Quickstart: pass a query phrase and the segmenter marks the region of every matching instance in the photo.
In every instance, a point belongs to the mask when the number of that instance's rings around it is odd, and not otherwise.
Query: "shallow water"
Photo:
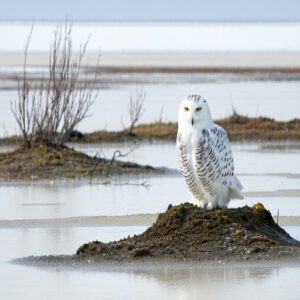
[[[300,242],[300,226],[282,226],[291,236],[297,240],[299,240]]]
[[[140,121],[146,123],[158,121],[160,118],[164,121],[176,122],[178,108],[181,101],[186,95],[193,93],[198,93],[205,97],[210,105],[211,111],[214,119],[227,116],[232,113],[232,105],[236,108],[239,113],[251,116],[266,116],[280,120],[287,120],[299,117],[300,113],[299,99],[300,91],[300,84],[296,81],[280,81],[276,82],[232,82],[204,83],[202,82],[181,84],[145,84],[144,88],[147,93],[145,101],[145,112]],[[135,92],[136,85],[117,85],[112,89],[99,90],[99,95],[92,108],[90,116],[81,123],[78,129],[84,132],[89,132],[103,129],[114,130],[119,130],[129,125],[128,112],[127,114],[130,95]],[[18,133],[16,123],[13,118],[10,108],[11,101],[15,99],[17,95],[16,91],[0,91],[0,136]]]
[[[12,282],[2,295],[7,299],[40,299],[40,295],[47,295],[46,299],[134,299],[198,299],[202,296],[206,299],[247,299],[288,299],[298,299],[300,295],[298,287],[298,280],[300,270],[298,266],[278,267],[267,266],[254,268],[250,266],[242,267],[196,268],[197,266],[184,269],[174,270],[167,267],[152,271],[144,271],[100,272],[80,270],[76,272],[67,270],[47,271],[38,269],[30,270],[32,276],[28,277],[28,268],[11,266],[7,273],[4,283]]]
[[[181,177],[174,176],[170,177],[154,177],[149,180],[150,187],[146,188],[141,186],[116,186],[92,184],[94,185],[76,183],[67,185],[46,183],[42,185],[35,183],[32,185],[14,186],[10,185],[1,185],[0,190],[1,199],[0,206],[0,219],[4,220],[15,219],[63,218],[63,217],[86,216],[93,216],[97,215],[108,216],[133,214],[148,213],[156,213],[164,211],[171,202],[173,205],[185,202],[190,201],[191,197]],[[270,196],[259,196],[255,196],[255,192],[250,196],[246,196],[244,200],[234,200],[230,203],[230,207],[239,207],[247,204],[251,205],[257,202],[262,202],[275,216],[280,210],[280,215],[289,216],[300,216],[300,209],[299,192],[295,195],[289,196],[289,188],[284,196],[276,196],[276,192]],[[269,177],[259,177],[260,180],[269,180]],[[254,179],[253,175],[250,179]],[[286,181],[290,180],[282,178]],[[244,184],[248,182],[243,181]]]
[[[170,203],[175,204],[190,201],[191,197],[179,172],[167,175],[137,178],[133,177],[124,177],[110,180],[117,185],[104,185],[98,180],[94,180],[92,185],[85,181],[50,181],[23,183],[3,182],[0,186],[0,220],[19,219],[56,218],[99,215],[108,216],[147,213],[156,213],[164,211]],[[279,143],[280,147],[276,147],[276,143],[263,143],[259,144],[247,143],[233,143],[232,148],[235,161],[237,175],[244,186],[245,200],[233,200],[229,207],[234,207],[261,202],[275,215],[279,212],[281,216],[300,216],[300,173],[300,151],[299,144],[294,142],[290,145]],[[139,148],[126,159],[139,163],[178,169],[175,145],[171,143],[141,144]],[[112,152],[117,148],[127,152],[127,146],[123,144],[115,145],[103,144],[102,148],[107,157],[111,157]],[[90,145],[72,144],[75,148],[92,155],[99,150],[99,145]],[[148,187],[130,185],[147,181]]]
[[[235,163],[235,169],[238,174],[260,175],[269,174],[300,174],[300,142],[286,141],[288,142],[232,142],[231,147]],[[148,164],[157,167],[166,167],[172,169],[179,169],[175,141],[170,142],[160,142],[133,144],[116,143],[90,144],[79,144],[73,143],[69,146],[93,156],[99,151],[104,158],[111,158],[115,149],[120,149],[123,153],[127,153],[132,149],[136,149],[122,160],[128,160],[140,163],[146,165]]]
[[[208,299],[215,299],[221,296],[225,299],[232,299],[233,295],[238,298],[249,299],[270,297],[270,299],[286,299],[287,292],[292,299],[297,299],[299,295],[298,280],[300,273],[299,265],[231,265],[221,265],[207,266],[199,264],[187,265],[151,265],[137,268],[101,269],[101,267],[91,268],[67,269],[63,267],[46,269],[35,267],[22,266],[8,263],[7,261],[13,258],[31,255],[56,254],[72,254],[84,242],[97,239],[105,242],[123,237],[129,234],[137,234],[145,230],[144,226],[134,226],[130,227],[77,228],[39,229],[0,229],[0,236],[1,247],[0,252],[1,285],[6,288],[1,290],[1,296],[5,299],[40,299],[40,294],[45,295],[45,299],[64,299],[68,298],[77,299],[94,299],[99,297],[103,299],[151,299],[158,297],[165,299],[198,299],[201,295]],[[286,227],[287,230],[293,234],[299,227]]]
[[[300,295],[298,279],[300,275],[300,265],[229,265],[205,266],[196,264],[183,266],[170,265],[152,266],[144,266],[134,269],[125,267],[117,269],[83,268],[77,269],[29,267],[7,263],[12,259],[32,255],[57,254],[73,254],[82,243],[94,240],[109,241],[140,233],[150,224],[146,216],[139,218],[135,225],[128,226],[125,218],[122,224],[114,225],[115,215],[127,215],[132,219],[132,214],[141,214],[157,213],[165,210],[169,203],[177,204],[190,200],[190,196],[180,175],[174,172],[165,176],[158,176],[139,178],[135,177],[112,179],[115,183],[134,183],[148,181],[149,187],[129,185],[103,185],[95,179],[92,185],[85,181],[71,181],[67,180],[17,183],[13,182],[2,182],[0,186],[0,220],[12,220],[9,226],[0,222],[0,272],[2,289],[1,296],[6,299],[40,299],[41,293],[47,299],[93,299],[97,298],[106,299],[151,299],[155,298],[174,299],[197,299],[202,296],[209,300],[218,298],[227,299],[238,298],[249,299],[257,298],[286,299],[287,294],[292,299],[298,299]],[[245,187],[245,201],[231,201],[230,207],[234,207],[261,202],[275,215],[279,212],[280,216],[300,216],[299,188],[300,184],[299,163],[300,152],[298,143],[233,143],[232,147],[238,174]],[[174,143],[143,144],[128,158],[136,162],[168,167],[174,170],[178,168]],[[94,228],[81,219],[82,216],[106,216],[111,216],[111,226],[96,224]],[[99,149],[99,145],[85,145],[73,144],[74,147],[92,155]],[[104,145],[103,150],[109,158],[116,147],[126,152],[125,145]],[[294,237],[300,240],[300,226],[283,226]],[[78,217],[71,225],[68,220],[59,223],[59,218]],[[23,226],[25,220],[30,220],[31,226]],[[52,218],[46,223],[39,221],[47,218]]]

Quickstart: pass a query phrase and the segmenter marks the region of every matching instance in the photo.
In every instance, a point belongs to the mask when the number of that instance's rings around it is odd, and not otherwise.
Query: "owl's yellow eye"
[[[184,109],[187,113],[189,110],[189,108],[188,107],[184,107]]]
[[[203,109],[200,107],[198,107],[194,110],[197,112],[201,111]]]

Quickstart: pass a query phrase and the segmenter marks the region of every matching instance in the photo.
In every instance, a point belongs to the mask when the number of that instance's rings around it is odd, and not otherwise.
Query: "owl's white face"
[[[202,97],[198,95],[189,95],[182,101],[179,109],[179,113],[178,120],[179,126],[191,126],[196,129],[199,129],[209,125],[212,123],[212,120],[209,108],[206,100]]]

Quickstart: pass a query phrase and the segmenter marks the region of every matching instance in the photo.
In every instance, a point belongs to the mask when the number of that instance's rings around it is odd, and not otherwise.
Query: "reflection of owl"
[[[234,165],[227,135],[224,129],[218,125],[213,123],[208,105],[205,99],[198,95],[190,95],[182,101],[179,110],[177,144],[178,154],[181,170],[189,189],[193,195],[193,202],[199,206],[209,210],[210,209],[227,207],[230,199],[244,199],[241,195],[242,185],[234,174]]]

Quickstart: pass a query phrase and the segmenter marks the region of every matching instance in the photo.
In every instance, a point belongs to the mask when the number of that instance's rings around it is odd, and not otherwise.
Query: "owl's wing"
[[[234,166],[231,149],[230,150],[229,142],[226,131],[221,127],[215,124],[214,124],[208,128],[202,130],[202,136],[195,152],[195,156],[196,164],[197,174],[199,178],[206,190],[212,190],[214,182],[219,182],[231,188],[236,188],[232,179],[234,172]]]
[[[179,132],[177,136],[177,141],[176,146],[177,144],[178,157],[182,174],[185,179],[187,185],[189,189],[193,194],[197,194],[198,195],[202,193],[199,189],[199,187],[195,179],[193,171],[193,167],[190,160],[187,156],[187,152],[184,144],[182,140],[182,136]]]

